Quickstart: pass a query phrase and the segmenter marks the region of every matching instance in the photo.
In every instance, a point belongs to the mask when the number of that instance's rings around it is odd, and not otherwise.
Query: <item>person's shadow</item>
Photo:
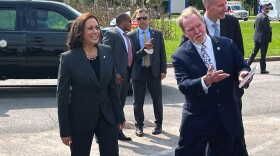
[[[121,144],[121,145],[118,146],[121,148],[129,149],[135,153],[142,155],[150,155],[151,151],[155,151],[161,151],[163,155],[164,154],[174,155],[174,148],[177,144],[178,140],[178,136],[172,134],[164,131],[162,131],[161,135],[164,135],[164,137],[158,137],[154,135],[148,134],[145,133],[145,137],[152,143],[156,145],[153,145],[147,144],[136,142],[138,141],[134,141],[126,142],[130,144],[129,146]],[[152,150],[150,151],[148,150],[142,150],[144,149],[150,149]],[[157,155],[159,154],[158,152]],[[132,145],[134,146],[131,146]],[[170,154],[171,153],[173,154]]]
[[[37,108],[57,108],[55,98],[56,88],[54,87],[4,87],[0,87],[0,96],[1,94],[0,103],[0,117],[8,117],[10,116],[6,113],[12,110],[20,109]],[[47,100],[41,100],[43,99],[49,99]]]

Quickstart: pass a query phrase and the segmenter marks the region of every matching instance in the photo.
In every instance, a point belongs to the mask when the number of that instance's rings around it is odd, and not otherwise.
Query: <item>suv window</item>
[[[35,22],[31,25],[31,29],[36,30],[45,30],[49,31],[56,30],[67,30],[67,24],[69,20],[65,17],[59,13],[51,10],[39,9],[34,9],[33,8],[32,13],[34,13],[32,19]]]
[[[11,8],[13,9],[0,8],[0,22],[1,20],[0,25],[0,29],[3,30],[15,30],[16,24],[16,9],[14,8],[15,9]]]

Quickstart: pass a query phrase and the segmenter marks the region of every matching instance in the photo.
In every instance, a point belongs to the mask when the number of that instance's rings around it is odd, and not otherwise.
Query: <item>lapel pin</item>
[[[106,57],[107,56],[103,56],[104,60]]]
[[[218,52],[220,50],[222,49],[219,47],[217,47]]]

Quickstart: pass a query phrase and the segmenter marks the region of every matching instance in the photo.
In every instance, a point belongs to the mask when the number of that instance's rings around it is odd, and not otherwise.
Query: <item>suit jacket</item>
[[[253,38],[255,42],[263,43],[267,43],[271,42],[272,34],[272,28],[270,27],[270,23],[268,15],[263,12],[260,12],[256,17],[256,19],[254,25],[255,30]]]
[[[151,67],[153,76],[157,77],[161,76],[161,73],[165,73],[167,72],[166,59],[166,54],[164,41],[163,36],[161,32],[155,29],[150,28],[151,38],[154,38],[152,42],[154,51],[150,56]],[[144,49],[140,47],[139,36],[139,27],[128,34],[132,42],[134,54],[134,62],[133,66],[132,75],[131,76],[133,80],[137,80],[139,77],[141,73],[142,62],[142,58],[147,55],[147,54]]]
[[[106,31],[106,32],[103,37],[103,44],[109,45],[112,49],[113,50],[114,62],[116,69],[116,73],[119,73],[124,79],[126,76],[128,60],[128,54],[126,48],[125,42],[122,36],[124,34],[120,34],[120,33],[117,28],[114,28],[114,29]],[[130,44],[129,42],[128,44]]]
[[[231,15],[225,15],[225,18],[220,20],[220,35],[232,39],[238,48],[244,58],[244,50],[242,34],[239,22],[237,18]]]
[[[57,93],[58,115],[60,131],[61,137],[71,136],[71,132],[74,131],[80,132],[93,130],[97,123],[101,112],[102,112],[108,122],[113,125],[125,121],[123,110],[117,93],[117,87],[115,81],[115,74],[111,49],[109,46],[102,45],[98,45],[100,66],[100,82],[98,79],[94,71],[83,50],[84,49],[73,49],[61,54],[58,75]]]
[[[230,15],[225,15],[225,17],[224,19],[220,19],[220,35],[232,39],[237,46],[243,57],[244,57],[244,50],[242,34],[240,26],[238,19]],[[183,35],[183,38],[181,40],[181,44],[189,39]],[[209,34],[208,30],[206,27],[207,34]]]
[[[213,83],[206,94],[201,83],[201,79],[207,72],[207,68],[193,44],[189,41],[186,42],[175,51],[172,56],[172,60],[179,89],[185,96],[185,101],[183,106],[182,121],[180,129],[181,134],[194,135],[207,135],[214,134],[219,127],[220,123],[222,123],[229,134],[234,135],[239,135],[243,133],[243,127],[241,118],[237,103],[237,99],[234,90],[234,81],[238,79],[239,73],[243,70],[250,70],[250,67],[246,63],[241,55],[233,41],[224,37],[211,37],[216,63],[217,70],[222,70],[231,76],[217,83]]]

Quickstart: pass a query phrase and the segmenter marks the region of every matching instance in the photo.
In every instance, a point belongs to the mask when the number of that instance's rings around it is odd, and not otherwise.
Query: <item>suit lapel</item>
[[[189,39],[186,43],[187,44],[183,44],[183,47],[188,51],[186,51],[189,56],[193,62],[197,63],[198,66],[201,66],[199,67],[205,70],[207,70],[207,68],[201,57],[199,53],[195,47],[191,42]]]
[[[154,38],[155,40],[155,33],[154,29],[150,28],[149,32],[150,30],[150,34],[151,38]],[[155,41],[152,41],[153,46],[155,44],[153,42]]]
[[[105,51],[102,46],[98,46],[99,55],[100,69],[100,83],[101,85],[104,78],[106,69],[106,65],[105,62],[107,58],[104,51]]]
[[[150,39],[153,38],[155,39],[155,33],[154,29],[150,28],[149,27],[150,35]],[[154,47],[156,47],[159,45],[155,44],[155,40],[153,40],[152,43]],[[150,60],[151,60],[155,57],[157,56],[155,55],[150,55]],[[156,48],[154,48],[154,49],[155,49]]]
[[[100,86],[99,82],[94,71],[91,66],[83,50],[84,49],[78,49],[73,52],[74,57],[74,61],[75,59],[78,65],[79,65],[80,69],[81,70],[88,76],[90,81],[94,83],[95,85]]]
[[[220,43],[215,37],[211,37],[211,39],[213,47],[214,56],[216,61],[216,68],[217,70],[220,69],[221,65],[219,61],[219,60],[223,59],[221,55],[223,50],[222,48],[221,50],[221,46]]]
[[[135,32],[135,36],[136,44],[138,48],[135,49],[141,49],[139,38],[139,28],[137,28]]]
[[[123,47],[126,49],[125,41],[124,40],[122,36],[123,34],[120,33],[117,29],[116,27],[115,30],[115,31],[119,38],[122,43]]]

